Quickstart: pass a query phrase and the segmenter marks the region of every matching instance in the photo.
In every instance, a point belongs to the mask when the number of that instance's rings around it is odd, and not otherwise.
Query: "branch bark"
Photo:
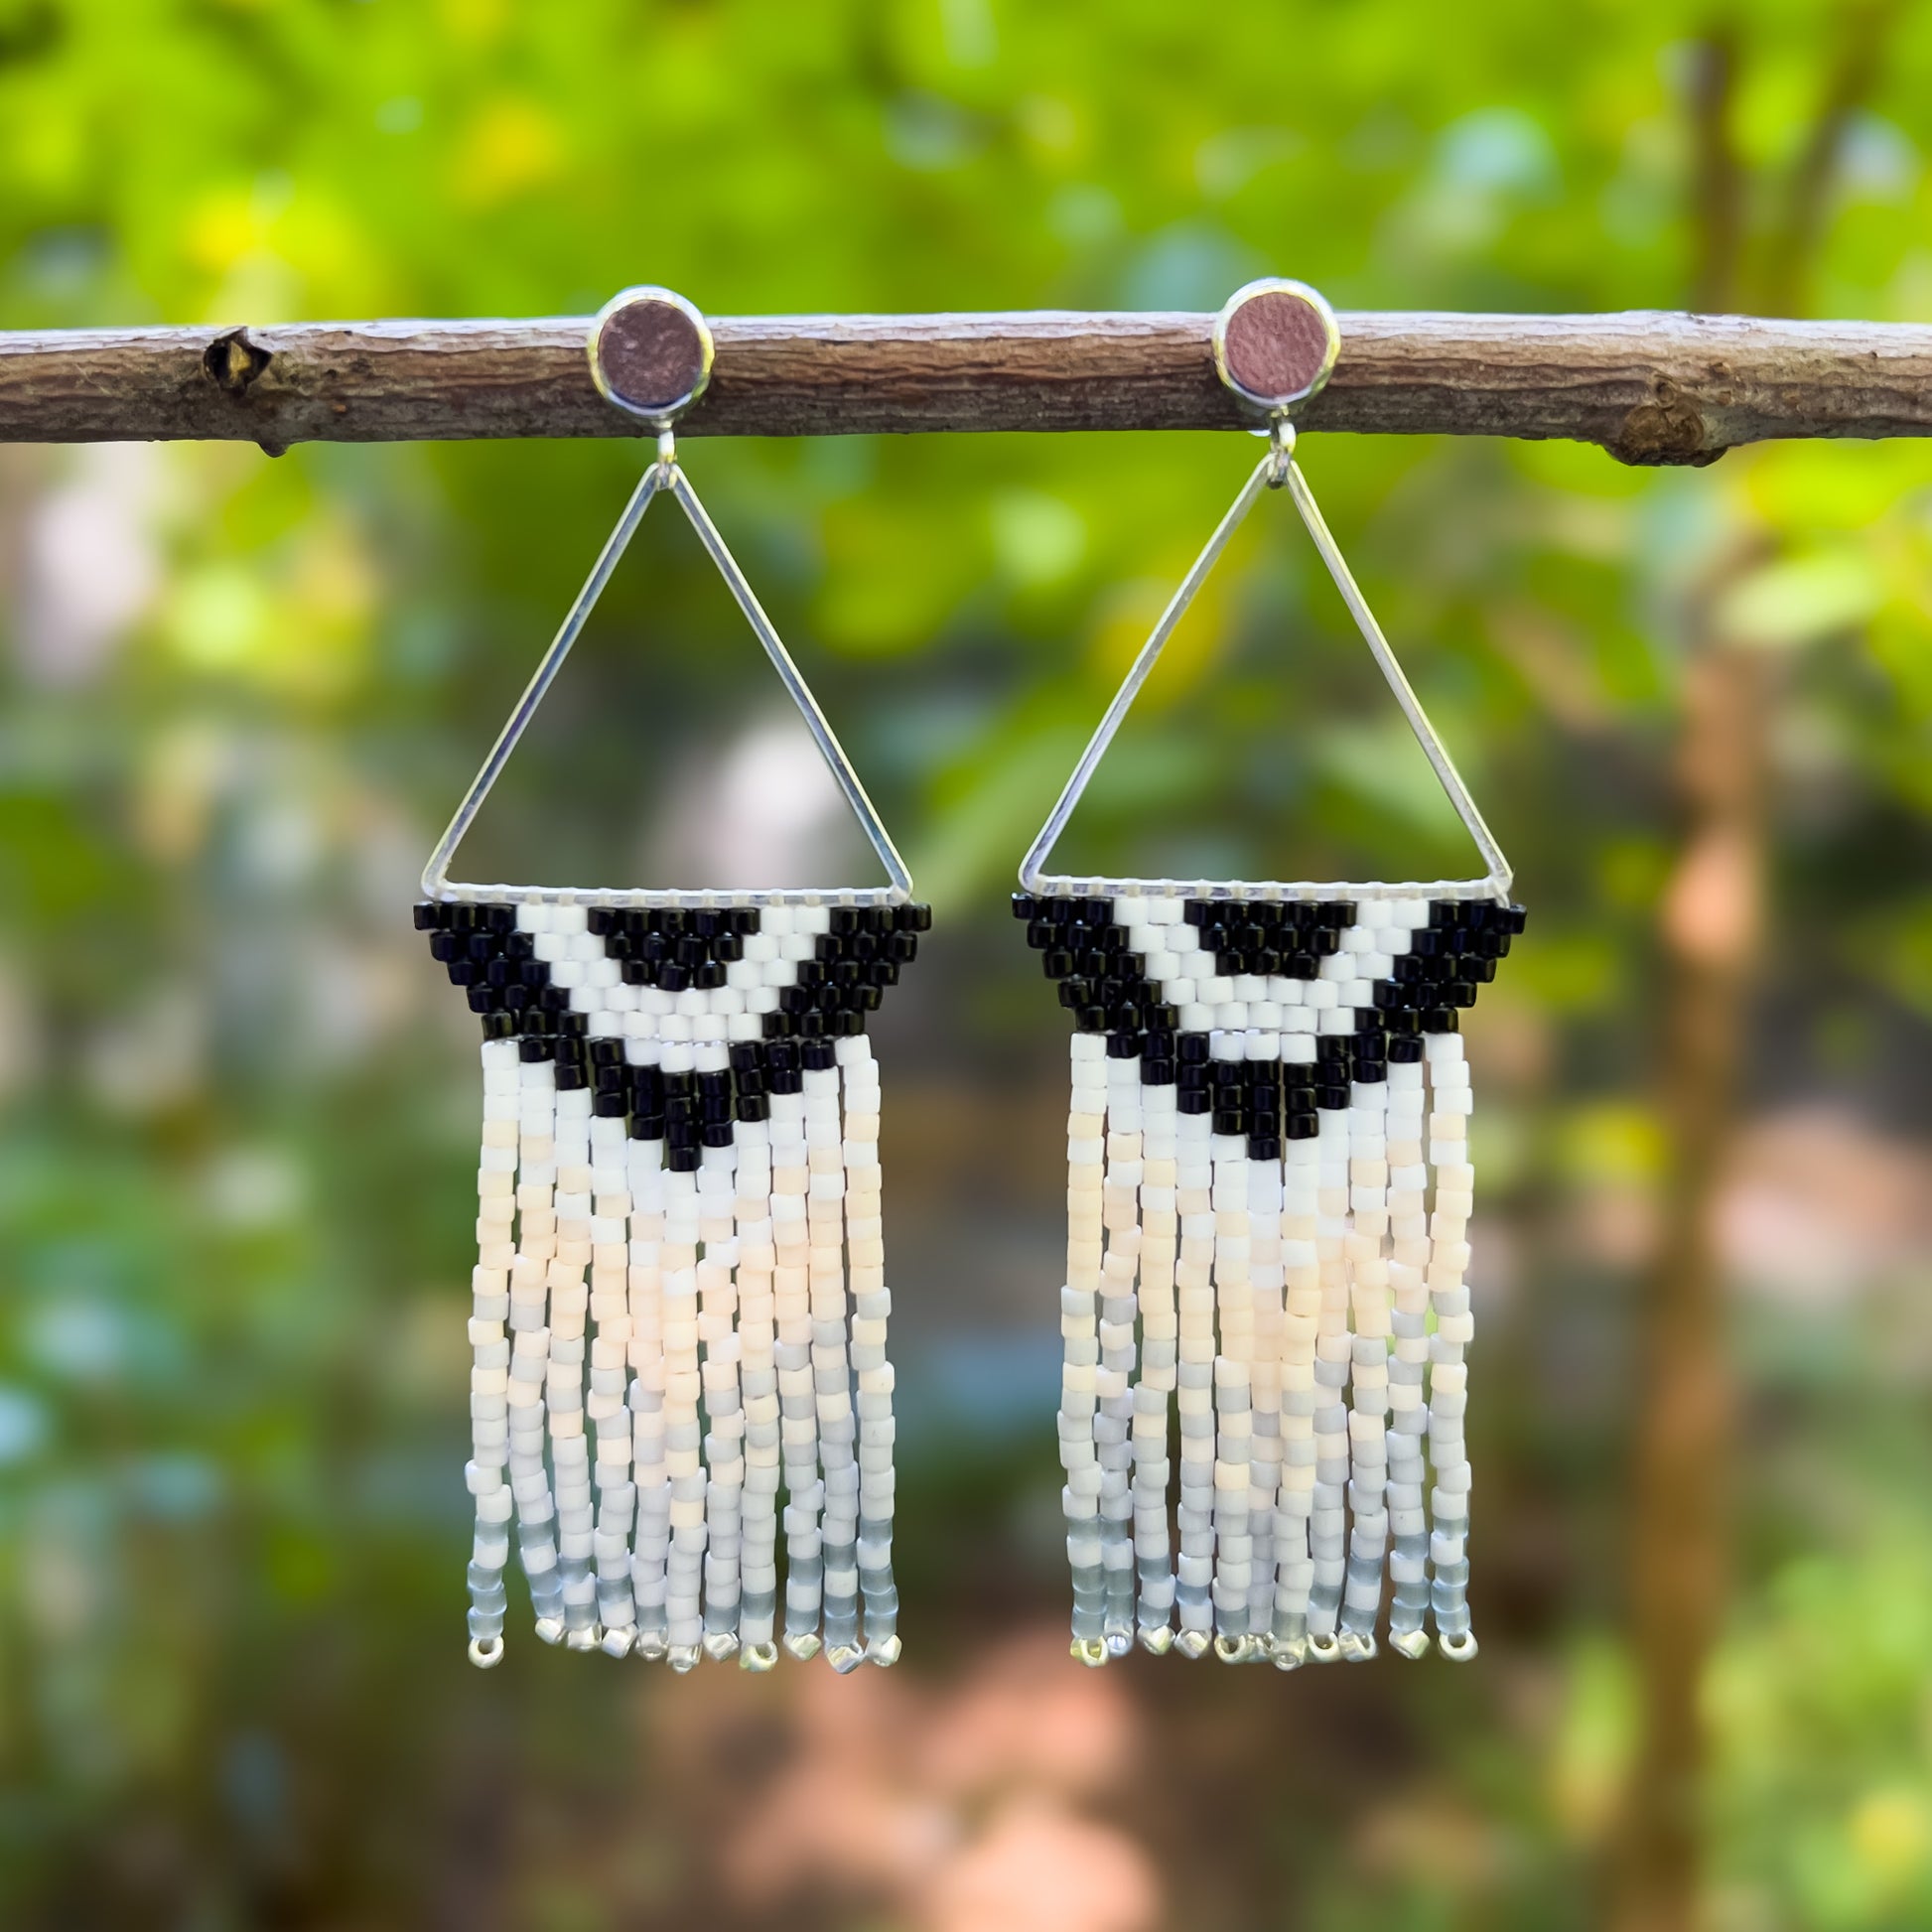
[[[1569,317],[1358,313],[1342,316],[1343,351],[1328,387],[1301,415],[1307,430],[1586,440],[1637,464],[1704,464],[1734,445],[1781,437],[1932,435],[1932,327],[1643,313]],[[278,451],[298,442],[636,435],[636,423],[599,396],[589,376],[584,319],[516,322],[384,322],[0,334],[0,441],[244,440]],[[892,432],[1243,428],[1238,405],[1213,375],[1207,315],[1038,313],[1005,315],[718,319],[713,385],[679,428],[682,435],[807,435]]]

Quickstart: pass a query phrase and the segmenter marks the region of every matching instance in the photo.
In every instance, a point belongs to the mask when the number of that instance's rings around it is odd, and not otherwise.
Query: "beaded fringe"
[[[1457,1661],[1475,1654],[1467,1600],[1470,1472],[1463,1433],[1469,1339],[1470,1087],[1455,1016],[1522,926],[1522,909],[1373,902],[1259,911],[1199,902],[1178,899],[1016,901],[1082,1029],[1071,1037],[1067,1264],[1061,1304],[1064,1367],[1058,1424],[1073,1590],[1073,1654],[1093,1666],[1142,1647],[1278,1665],[1374,1656],[1386,1583],[1393,1586],[1388,1640],[1408,1658],[1437,1645]]]
[[[892,1559],[895,1431],[882,1230],[878,1072],[862,1023],[930,918],[924,906],[753,908],[685,913],[530,904],[417,909],[437,956],[467,975],[474,1007],[510,965],[529,999],[483,1011],[483,1116],[473,1305],[471,1659],[486,1668],[502,1656],[511,1530],[542,1640],[692,1667],[705,1656],[767,1671],[783,1648],[843,1671],[899,1657]],[[715,954],[715,964],[677,962],[672,946]]]
[[[473,1652],[484,1663],[501,1651],[510,1525],[543,1640],[693,1667],[704,1654],[764,1671],[777,1660],[779,1487],[785,1488],[783,1644],[800,1659],[823,1647],[835,1670],[897,1659],[897,1598],[892,1580],[893,1371],[884,1356],[890,1296],[882,1281],[877,1068],[863,1035],[839,1040],[837,1067],[804,1072],[802,1094],[772,1096],[768,1122],[738,1124],[731,1146],[706,1148],[695,1173],[666,1166],[661,1142],[628,1138],[624,1120],[594,1117],[588,1089],[557,1091],[551,1061],[519,1062],[515,1040],[486,1041],[472,1397],[477,1537],[470,1577]]]

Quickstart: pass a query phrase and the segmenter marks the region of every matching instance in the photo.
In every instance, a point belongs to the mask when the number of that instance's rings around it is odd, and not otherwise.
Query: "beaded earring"
[[[899,857],[817,704],[678,464],[670,424],[707,386],[713,344],[702,315],[667,290],[631,289],[605,308],[590,333],[591,367],[603,394],[660,432],[657,454],[427,868],[414,921],[482,1021],[483,1107],[473,1310],[471,1661],[485,1668],[501,1660],[511,1523],[542,1640],[692,1668],[704,1655],[763,1672],[777,1661],[779,1488],[785,1547],[782,1644],[802,1660],[822,1647],[838,1672],[899,1656],[892,1568],[894,1374],[886,1359],[878,1075],[864,1027],[930,923]],[[661,491],[681,506],[802,715],[891,882],[886,888],[842,891],[572,891],[450,884],[451,858],[566,656],[647,507]]]
[[[1431,1617],[1445,1657],[1475,1655],[1467,1598],[1470,1468],[1465,1453],[1470,1087],[1456,1023],[1524,926],[1507,863],[1412,692],[1296,466],[1288,411],[1325,383],[1340,346],[1336,318],[1312,289],[1270,279],[1236,292],[1212,332],[1216,371],[1247,407],[1266,415],[1272,444],[1159,620],[1023,865],[1014,907],[1073,1019],[1062,1400],[1058,1420],[1074,1601],[1072,1654],[1092,1666],[1142,1647],[1279,1666],[1374,1656],[1386,1569],[1393,1587],[1389,1642],[1407,1658],[1425,1653]],[[1480,880],[1427,884],[1255,884],[1047,876],[1051,849],[1173,629],[1261,491],[1284,485],[1487,870]],[[1178,1495],[1171,1518],[1171,1435],[1178,1412]]]

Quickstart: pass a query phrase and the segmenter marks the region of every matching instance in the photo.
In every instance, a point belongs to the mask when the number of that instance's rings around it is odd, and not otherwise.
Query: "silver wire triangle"
[[[583,890],[464,885],[447,879],[453,858],[546,694],[656,494],[664,490],[679,504],[764,650],[810,732],[830,771],[891,882],[886,890],[850,888],[734,890],[726,896],[736,899],[784,901],[833,896],[895,902],[910,897],[910,876],[825,715],[673,455],[660,455],[640,481],[551,643],[426,866],[422,884],[429,898],[493,897],[548,898],[585,897]],[[716,896],[662,892],[648,897],[672,899]]]
[[[1476,846],[1486,870],[1481,880],[1421,882],[1375,887],[1377,896],[1508,897],[1513,873],[1441,739],[1430,722],[1324,521],[1291,450],[1275,447],[1261,460],[1175,591],[1120,686],[1021,867],[1020,882],[1028,893],[1211,890],[1215,882],[1101,880],[1047,874],[1045,866],[1072,813],[1168,640],[1230,540],[1265,488],[1285,484],[1314,545],[1449,801]],[[1343,893],[1339,881],[1263,883],[1258,890],[1289,896]],[[1347,892],[1358,897],[1363,889],[1354,885]]]

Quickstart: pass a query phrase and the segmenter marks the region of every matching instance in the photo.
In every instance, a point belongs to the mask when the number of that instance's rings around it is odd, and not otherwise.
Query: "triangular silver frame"
[[[1243,882],[1242,894],[1287,897],[1493,897],[1507,902],[1513,873],[1435,728],[1431,724],[1323,519],[1293,454],[1293,432],[1283,419],[1273,428],[1274,444],[1255,469],[1174,593],[1119,688],[1020,869],[1020,883],[1029,894],[1117,896],[1125,893],[1229,896],[1228,882],[1090,878],[1046,873],[1047,861],[1102,759],[1173,632],[1235,532],[1266,488],[1285,485],[1313,543],[1457,816],[1471,836],[1487,871],[1477,880],[1363,885],[1334,882]]]
[[[897,903],[910,897],[910,876],[824,713],[682,470],[667,435],[660,440],[659,455],[640,481],[560,627],[429,860],[421,883],[431,899],[527,899],[648,904],[811,902],[831,898],[850,903]],[[665,491],[679,504],[739,606],[807,726],[837,784],[889,877],[885,888],[784,888],[696,891],[659,889],[620,890],[469,885],[448,880],[453,858],[571,650],[651,502]]]

